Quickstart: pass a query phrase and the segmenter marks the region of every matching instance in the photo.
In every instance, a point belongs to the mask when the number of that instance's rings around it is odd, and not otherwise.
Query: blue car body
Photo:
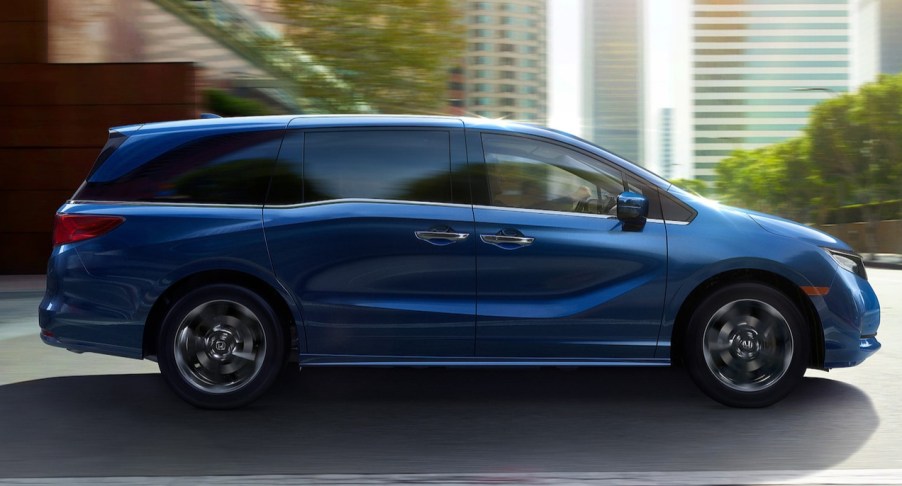
[[[43,341],[69,349],[137,358],[152,357],[160,319],[173,290],[218,279],[243,282],[274,301],[280,316],[292,325],[293,349],[302,365],[430,364],[453,365],[668,365],[675,359],[685,321],[706,288],[746,278],[767,281],[793,299],[812,328],[810,367],[826,369],[856,365],[878,349],[879,303],[864,274],[843,269],[829,251],[855,257],[850,246],[824,233],[775,217],[727,207],[685,192],[653,174],[594,145],[557,131],[514,123],[467,118],[380,116],[286,116],[185,121],[112,128],[110,143],[79,192],[58,211],[62,215],[110,215],[124,218],[123,224],[98,237],[56,246],[49,261],[47,293],[39,307]],[[562,147],[633,182],[661,208],[638,229],[628,231],[623,221],[610,215],[509,207],[487,203],[485,140],[509,141],[508,136]],[[301,167],[317,153],[309,144],[312,139],[327,152],[341,150],[342,135],[370,137],[378,144],[380,130],[422,130],[422,138],[447,143],[452,191],[443,202],[371,197],[295,200],[279,196],[279,186],[293,181],[284,164]],[[188,153],[198,140],[229,140],[237,133],[260,135],[248,143],[256,155],[211,162],[204,170],[241,171],[244,185],[204,186],[193,173],[148,190],[145,180],[166,169],[172,147]],[[460,235],[461,241],[419,238],[432,228]],[[329,180],[305,193],[323,192],[342,181]],[[215,194],[235,192],[227,204],[216,200]],[[177,193],[190,185],[190,197]]]

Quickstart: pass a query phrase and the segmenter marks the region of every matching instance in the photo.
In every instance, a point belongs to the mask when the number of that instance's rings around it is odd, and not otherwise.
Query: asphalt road
[[[37,334],[36,308],[41,292],[0,287],[0,481],[31,484],[57,478],[140,478],[149,485],[165,478],[232,477],[240,484],[256,477],[273,478],[332,478],[418,478],[436,485],[455,474],[472,482],[544,483],[535,478],[608,478],[615,485],[634,473],[662,479],[697,478],[705,472],[741,472],[747,485],[776,477],[778,484],[820,482],[812,474],[851,478],[874,476],[873,483],[902,483],[902,394],[900,362],[902,271],[868,270],[884,309],[879,336],[884,348],[861,366],[829,372],[809,371],[801,387],[781,403],[764,410],[732,410],[707,399],[679,369],[558,369],[490,370],[411,369],[287,369],[273,390],[252,406],[236,411],[213,412],[194,409],[174,396],[163,383],[154,363],[86,354],[78,355],[41,344]]]

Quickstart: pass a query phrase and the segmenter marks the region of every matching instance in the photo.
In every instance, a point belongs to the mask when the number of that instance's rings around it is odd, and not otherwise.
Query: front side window
[[[305,136],[304,163],[304,201],[309,202],[353,198],[437,202],[451,202],[450,135],[448,131],[414,130],[350,130],[352,131],[308,132]]]
[[[533,139],[506,135],[484,134],[483,139],[491,205],[495,206],[601,214],[616,214],[616,197],[624,190],[621,173],[579,152],[554,144]]]

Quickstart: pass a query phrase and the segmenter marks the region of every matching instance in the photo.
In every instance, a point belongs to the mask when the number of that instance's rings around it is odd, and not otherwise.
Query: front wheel
[[[159,365],[163,377],[176,393],[191,404],[203,408],[223,409],[240,407],[256,399],[272,384],[279,372],[285,358],[285,342],[284,333],[270,305],[258,295],[240,286],[220,284],[202,287],[189,292],[177,299],[164,318],[158,343]]]
[[[737,407],[766,407],[782,399],[801,381],[808,363],[809,343],[808,328],[797,306],[780,291],[762,284],[746,283],[731,285],[713,292],[705,298],[692,314],[687,331],[684,349],[684,361],[693,380],[703,392],[725,405]]]

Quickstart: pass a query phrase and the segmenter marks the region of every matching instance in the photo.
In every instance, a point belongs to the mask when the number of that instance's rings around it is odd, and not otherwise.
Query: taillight
[[[115,228],[125,221],[124,218],[116,216],[103,216],[84,214],[57,214],[55,219],[53,235],[53,245],[56,246],[84,240],[100,236],[107,233]]]

